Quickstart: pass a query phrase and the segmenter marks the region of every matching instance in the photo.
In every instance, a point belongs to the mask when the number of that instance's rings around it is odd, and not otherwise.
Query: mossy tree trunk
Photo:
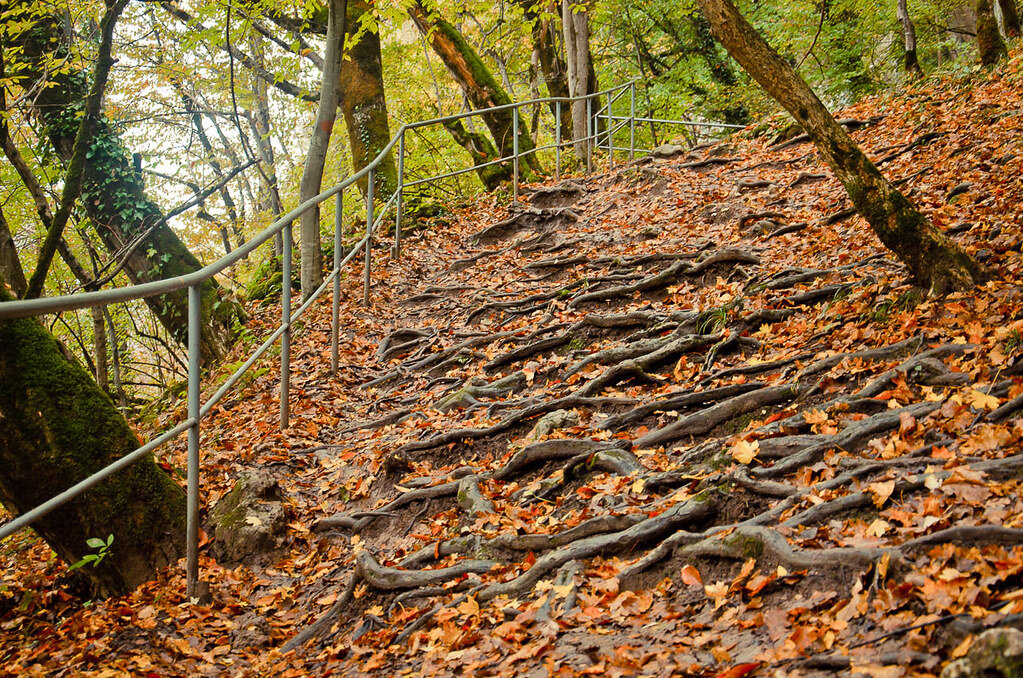
[[[0,500],[14,515],[25,512],[137,448],[138,440],[110,399],[83,368],[68,359],[53,336],[34,318],[0,322]],[[185,547],[185,492],[150,458],[144,458],[34,523],[34,529],[66,563],[72,564],[96,550],[86,544],[87,539],[113,537],[112,547],[99,564],[81,569],[93,582],[95,594],[104,596],[124,593],[152,578],[156,570],[179,559]],[[0,281],[0,303],[13,300]]]
[[[703,60],[713,81],[725,88],[730,89],[735,88],[740,82],[734,69],[733,62],[720,52],[714,40],[710,26],[705,17],[699,12],[695,12],[690,18],[694,36],[693,50]],[[747,124],[750,120],[749,110],[742,103],[733,103],[727,105],[714,107],[710,112],[725,122],[731,124]]]
[[[420,31],[426,38],[475,108],[482,109],[506,105],[513,102],[476,52],[455,27],[433,11],[428,11],[418,2],[410,7],[409,13]],[[513,123],[515,112],[506,110],[484,114],[483,119],[494,139],[496,149],[505,157],[512,155],[514,146]],[[519,113],[519,152],[523,153],[533,148],[528,125]],[[540,166],[535,154],[523,157],[522,167],[525,174],[529,175],[529,169],[539,172]]]
[[[1019,38],[1021,33],[1021,28],[1017,5],[1015,0],[997,0],[1002,14],[1003,21],[1003,25],[1006,35],[1012,38]]]
[[[459,119],[444,123],[444,126],[456,142],[469,152],[474,166],[486,163],[497,157],[497,151],[492,142],[486,136],[470,130]],[[477,174],[487,191],[494,191],[503,183],[509,181],[513,178],[512,168],[505,164],[495,164],[477,169]]]
[[[347,0],[346,30],[349,47],[347,55],[341,66],[340,77],[341,107],[348,132],[354,172],[360,171],[376,158],[391,139],[384,88],[379,27],[371,12],[372,7],[368,0]],[[389,154],[375,170],[375,196],[386,200],[397,188],[397,172],[393,154]],[[367,179],[359,180],[359,189],[366,195]]]
[[[867,221],[883,243],[903,261],[914,280],[938,293],[970,287],[982,272],[978,264],[962,249],[933,225],[882,175],[820,101],[791,65],[780,56],[741,15],[730,0],[697,0],[719,41],[747,72],[800,123],[814,142],[822,157],[845,187],[856,210]]]
[[[923,73],[919,63],[917,51],[917,39],[915,26],[908,12],[907,0],[898,0],[897,13],[903,32],[904,54],[904,71],[912,78],[916,79],[922,77]]]
[[[994,12],[992,0],[977,0],[976,7],[976,38],[979,55],[982,65],[991,67],[1007,54],[1007,49],[1004,41],[1001,36]]]
[[[141,179],[135,172],[131,157],[107,120],[100,115],[84,169],[81,203],[108,251],[123,259],[125,272],[135,284],[184,275],[203,267],[169,227],[159,206],[146,196]],[[58,155],[66,161],[70,160],[79,124],[78,115],[89,86],[87,73],[76,69],[48,69],[48,61],[67,58],[67,39],[59,17],[53,15],[35,16],[28,5],[7,4],[1,18],[10,25],[25,26],[21,33],[7,36],[19,61],[7,64],[9,75],[15,75],[21,84],[48,83],[24,102],[29,113],[38,119]],[[226,292],[213,280],[203,285],[203,330],[202,353],[205,361],[225,356],[234,340],[234,328],[242,313],[240,306],[227,298]],[[187,293],[183,292],[146,299],[150,308],[174,339],[183,345],[187,343]]]

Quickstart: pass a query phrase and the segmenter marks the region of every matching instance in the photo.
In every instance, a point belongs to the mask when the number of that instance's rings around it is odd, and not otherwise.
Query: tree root
[[[799,395],[799,389],[795,384],[764,388],[735,396],[706,409],[680,419],[674,423],[649,432],[634,441],[636,448],[653,448],[692,435],[701,435],[710,431],[717,426],[738,416],[768,406],[791,400]]]
[[[584,559],[604,554],[628,552],[641,545],[687,525],[703,522],[714,512],[713,491],[709,490],[688,501],[673,507],[653,518],[649,518],[626,529],[615,533],[584,538],[554,550],[537,559],[530,569],[510,581],[491,584],[483,588],[478,595],[479,602],[489,601],[501,595],[512,597],[524,595],[545,575],[571,561]]]
[[[728,248],[718,251],[691,265],[685,261],[679,261],[660,272],[630,285],[624,285],[580,295],[572,299],[569,304],[573,308],[582,304],[613,299],[667,286],[681,277],[692,277],[700,274],[715,264],[728,263],[744,263],[760,265],[760,260],[752,255],[741,250]]]
[[[376,589],[386,591],[412,589],[433,586],[460,578],[468,574],[484,574],[494,568],[498,563],[494,561],[474,560],[466,560],[449,567],[432,570],[406,570],[380,565],[368,550],[363,550],[356,557],[356,574],[369,585]]]
[[[689,392],[672,396],[665,400],[655,401],[641,405],[627,412],[607,419],[599,424],[599,429],[614,430],[638,422],[655,413],[661,411],[669,412],[712,403],[764,388],[767,385],[759,381],[696,392]]]

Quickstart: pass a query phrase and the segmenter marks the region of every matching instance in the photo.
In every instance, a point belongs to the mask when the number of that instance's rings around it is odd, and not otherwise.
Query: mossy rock
[[[966,656],[947,666],[941,674],[941,678],[1023,678],[1023,632],[1012,628],[997,628],[983,632],[973,645]]]
[[[287,515],[281,501],[281,491],[277,482],[270,473],[263,469],[242,474],[231,491],[220,500],[211,512],[211,519],[215,538],[213,552],[218,561],[227,564],[248,563],[276,550],[281,544],[286,529]]]

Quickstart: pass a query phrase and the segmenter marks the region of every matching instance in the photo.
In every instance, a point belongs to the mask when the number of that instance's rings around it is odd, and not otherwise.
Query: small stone
[[[665,159],[677,157],[687,152],[688,149],[682,146],[673,144],[664,144],[653,149],[650,153],[653,158]]]

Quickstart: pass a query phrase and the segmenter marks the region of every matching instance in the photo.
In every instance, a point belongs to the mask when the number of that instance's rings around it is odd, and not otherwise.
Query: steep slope
[[[1020,493],[1023,390],[1020,139],[1023,121],[1018,57],[988,81],[950,80],[862,104],[842,114],[858,121],[855,138],[931,217],[996,272],[993,281],[970,293],[930,300],[913,291],[806,143],[735,139],[683,156],[646,160],[529,192],[525,206],[473,205],[455,223],[418,234],[401,262],[382,261],[374,271],[373,305],[360,308],[359,276],[347,279],[342,370],[336,381],[328,375],[327,307],[318,308],[298,338],[293,427],[276,432],[275,368],[270,362],[242,394],[218,408],[203,436],[211,506],[243,469],[267,469],[282,485],[289,513],[287,544],[273,559],[232,569],[204,560],[213,603],[189,606],[177,570],[126,599],[81,606],[59,588],[32,599],[59,571],[27,536],[8,546],[1,656],[11,673],[114,669],[163,675],[238,674],[730,675],[858,669],[873,675],[934,675],[988,624],[1016,620],[1023,561]]]

